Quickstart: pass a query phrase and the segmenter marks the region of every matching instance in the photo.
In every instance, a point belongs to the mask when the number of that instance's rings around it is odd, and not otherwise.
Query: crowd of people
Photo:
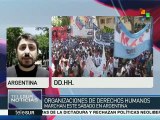
[[[114,67],[114,76],[121,77],[152,77],[153,75],[153,55],[151,51],[144,51],[142,54],[135,58],[130,60],[129,59],[115,58],[114,59],[113,65]]]
[[[96,67],[100,66],[101,62],[102,62],[103,46],[93,41],[93,38],[89,38],[71,37],[72,38],[63,41],[59,40],[55,40],[53,41],[52,54],[52,62],[54,66],[53,75],[55,77],[87,77],[85,74],[85,69],[86,62],[88,55],[92,57],[91,58],[93,62]],[[105,72],[106,72],[104,77],[148,77],[153,76],[153,56],[152,51],[145,51],[140,55],[137,57],[133,59],[126,59],[118,58],[113,56],[113,52],[114,50],[112,46],[105,46],[104,50],[105,52],[106,61],[106,65],[104,66]],[[88,73],[88,77],[91,77],[90,73],[89,75]]]

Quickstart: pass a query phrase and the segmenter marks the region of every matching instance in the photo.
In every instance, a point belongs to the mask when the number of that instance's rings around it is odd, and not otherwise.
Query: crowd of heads
[[[153,56],[152,52],[147,50],[148,51],[145,51],[137,57],[133,59],[129,59],[115,58],[113,58],[118,60],[118,65],[116,68],[114,65],[114,74],[115,72],[114,76],[121,77],[152,77],[153,75]]]
[[[135,33],[143,29],[146,25],[145,23],[135,23],[134,28],[134,33]]]
[[[103,46],[94,42],[93,38],[89,38],[71,37],[72,38],[63,41],[59,40],[55,40],[53,41],[52,54],[52,62],[54,65],[54,71],[53,76],[56,77],[84,77],[82,76],[88,77],[84,75],[86,62],[88,55],[92,57],[91,58],[93,62],[96,67],[100,66],[102,59],[103,50]],[[153,60],[152,51],[145,51],[140,55],[137,57],[133,59],[125,59],[114,57],[113,54],[114,49],[110,46],[105,46],[104,50],[105,52],[106,61],[106,65],[104,67],[104,72],[105,72],[104,76],[100,76],[103,77],[138,77],[153,76]]]

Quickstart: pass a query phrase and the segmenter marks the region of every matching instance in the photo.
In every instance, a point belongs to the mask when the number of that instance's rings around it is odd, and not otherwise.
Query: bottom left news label
[[[8,90],[8,115],[42,115],[42,90],[40,89],[35,89],[31,90]]]

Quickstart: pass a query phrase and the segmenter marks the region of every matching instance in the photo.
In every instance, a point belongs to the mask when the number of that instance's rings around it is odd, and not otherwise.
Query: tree
[[[54,16],[52,22],[52,26],[55,27],[68,26],[70,25],[70,16]]]
[[[37,27],[36,30],[41,30],[45,33],[43,34],[47,34],[46,35],[49,39],[49,28],[45,27]]]
[[[44,59],[49,59],[49,29],[46,27],[37,27],[36,30],[41,30],[45,33],[44,34],[36,35],[36,38],[39,44],[39,48],[41,52],[40,59],[41,57],[42,63],[43,65]]]
[[[42,65],[44,63],[44,59],[48,59],[49,57],[49,37],[45,34],[42,34],[34,36],[36,37],[37,41],[39,44],[39,48],[41,52],[41,54],[40,57],[41,55]]]
[[[22,28],[18,27],[14,27],[16,28],[8,28],[7,31],[7,66],[12,66],[13,64],[16,60],[15,46],[15,42],[18,37],[23,33]]]

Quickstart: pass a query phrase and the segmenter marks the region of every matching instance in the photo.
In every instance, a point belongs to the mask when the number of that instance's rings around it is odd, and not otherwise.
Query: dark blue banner
[[[160,97],[44,97],[43,100],[43,109],[160,109]]]

